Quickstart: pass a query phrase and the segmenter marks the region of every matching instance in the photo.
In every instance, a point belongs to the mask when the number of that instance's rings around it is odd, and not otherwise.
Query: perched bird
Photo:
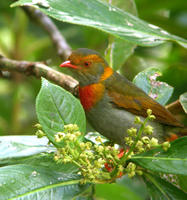
[[[72,52],[67,61],[59,66],[71,68],[74,75],[79,82],[79,94],[81,103],[85,111],[88,120],[93,127],[93,128],[106,137],[115,142],[122,145],[124,144],[124,138],[128,129],[135,126],[139,127],[141,125],[135,125],[134,120],[135,116],[139,116],[142,119],[147,116],[147,109],[151,109],[156,118],[153,122],[149,122],[151,126],[153,126],[156,137],[162,140],[166,138],[165,128],[169,126],[176,127],[180,127],[182,126],[168,110],[148,96],[145,92],[129,81],[123,76],[112,70],[102,56],[96,51],[84,48],[80,48]]]

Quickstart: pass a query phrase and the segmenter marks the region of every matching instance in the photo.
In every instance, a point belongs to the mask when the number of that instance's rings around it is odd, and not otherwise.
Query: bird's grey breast
[[[124,137],[127,136],[127,129],[131,128],[132,127],[139,128],[139,125],[135,124],[134,123],[135,115],[129,112],[124,109],[116,107],[112,102],[112,99],[106,94],[105,94],[101,101],[98,102],[90,111],[86,112],[87,117],[90,123],[96,131],[97,131],[106,137],[119,144],[124,144]],[[159,128],[159,132],[161,132],[163,127],[159,124],[154,122],[149,123],[158,130]],[[140,117],[142,121],[145,118],[141,117]]]

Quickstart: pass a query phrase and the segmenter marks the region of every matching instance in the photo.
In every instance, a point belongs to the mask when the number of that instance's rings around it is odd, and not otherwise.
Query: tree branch
[[[45,30],[49,35],[54,45],[57,50],[57,52],[60,58],[65,59],[69,56],[71,52],[71,48],[65,39],[61,34],[60,32],[52,20],[38,9],[31,7],[24,6],[23,9],[24,7],[25,12]]]
[[[168,105],[166,105],[166,107],[171,113],[176,114],[183,113],[184,111],[181,105],[179,100],[175,100],[177,101],[171,103]]]
[[[77,89],[78,83],[76,80],[69,76],[59,72],[51,68],[44,64],[39,62],[19,61],[14,60],[6,58],[1,55],[0,56],[0,71],[18,72],[30,76],[34,76],[38,78],[43,77],[61,86],[65,89],[72,93],[72,94],[77,95]]]

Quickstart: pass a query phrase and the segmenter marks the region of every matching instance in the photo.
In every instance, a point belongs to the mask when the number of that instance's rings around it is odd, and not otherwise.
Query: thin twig
[[[61,86],[65,89],[72,93],[72,94],[77,95],[77,87],[78,83],[76,80],[69,76],[59,72],[51,68],[44,64],[39,62],[19,61],[14,60],[6,58],[1,55],[0,56],[0,71],[18,72],[30,76],[34,76],[38,78],[43,77]]]
[[[27,14],[43,28],[49,35],[51,39],[54,44],[54,45],[57,50],[57,52],[60,58],[64,60],[65,59],[69,56],[71,52],[71,48],[56,26],[52,20],[38,9],[36,9],[32,7],[25,6],[23,7]]]

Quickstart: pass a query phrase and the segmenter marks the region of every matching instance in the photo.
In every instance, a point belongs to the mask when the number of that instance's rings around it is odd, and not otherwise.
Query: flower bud
[[[69,140],[72,134],[68,133],[66,135],[66,139]]]
[[[33,126],[38,129],[42,129],[42,128],[41,124],[38,123]]]
[[[105,162],[105,160],[101,158],[99,158],[98,161],[100,164],[104,164]]]
[[[113,158],[112,155],[108,154],[106,156],[107,159],[112,159]]]
[[[69,140],[71,141],[75,141],[76,140],[76,136],[72,134],[69,136]]]
[[[71,159],[69,158],[64,158],[63,161],[65,163],[71,162]]]
[[[56,161],[60,160],[59,159],[59,158],[56,154],[54,157],[55,162]]]
[[[147,109],[147,114],[149,117],[152,113],[152,110],[151,109]]]
[[[41,137],[45,136],[45,133],[41,130],[37,130],[37,132],[35,133],[38,138],[43,138]]]
[[[144,129],[144,133],[150,135],[153,133],[153,127],[149,125],[147,125]]]
[[[86,149],[89,150],[91,149],[92,145],[92,143],[90,142],[86,142],[85,146],[86,144]]]
[[[136,173],[141,176],[142,174],[143,176],[143,171],[141,170],[136,170]]]
[[[97,149],[98,152],[100,153],[104,151],[104,147],[100,145],[99,145]]]
[[[167,141],[167,142],[162,143],[162,147],[164,151],[166,151],[170,148],[171,144]]]
[[[79,130],[79,126],[78,128],[77,124],[66,124],[68,125],[64,125],[64,131],[67,132],[74,132]]]
[[[94,164],[97,168],[101,168],[103,164],[98,161],[94,161]]]
[[[143,146],[143,142],[139,140],[136,145],[136,148],[141,148]]]
[[[102,143],[102,139],[99,135],[95,140],[98,142]]]
[[[129,136],[135,137],[137,132],[137,129],[132,127],[133,128],[128,129],[127,132]]]
[[[141,139],[144,144],[149,144],[150,140],[149,137],[145,136],[141,138]]]
[[[79,131],[77,131],[74,133],[76,137],[79,137],[81,134],[81,132]]]
[[[125,137],[125,143],[130,146],[131,146],[134,142],[131,137]]]
[[[122,172],[123,172],[124,168],[123,165],[119,165],[118,168],[119,171]]]
[[[82,150],[84,150],[86,146],[84,142],[81,142],[79,145]]]
[[[135,176],[135,171],[130,171],[132,172],[128,173],[128,177],[131,178]]]
[[[82,152],[80,155],[80,157],[84,159],[85,158],[88,156],[84,153],[86,152]]]
[[[136,165],[134,163],[130,162],[129,163],[127,166],[127,170],[130,171],[134,171],[136,169]]]
[[[157,118],[153,115],[150,115],[149,118],[151,120],[153,120]]]
[[[153,146],[157,146],[158,144],[158,139],[154,138],[151,138],[150,143],[151,148]]]
[[[85,179],[81,179],[80,181],[80,185],[81,183],[82,185],[87,183],[87,180]]]
[[[137,124],[141,124],[142,123],[140,119],[140,117],[136,116],[134,120],[134,123]]]
[[[140,148],[138,148],[138,152],[141,153],[145,151],[146,150],[142,147]]]
[[[57,143],[61,141],[61,137],[60,139],[59,135],[56,134],[55,137],[55,142],[57,142]]]

